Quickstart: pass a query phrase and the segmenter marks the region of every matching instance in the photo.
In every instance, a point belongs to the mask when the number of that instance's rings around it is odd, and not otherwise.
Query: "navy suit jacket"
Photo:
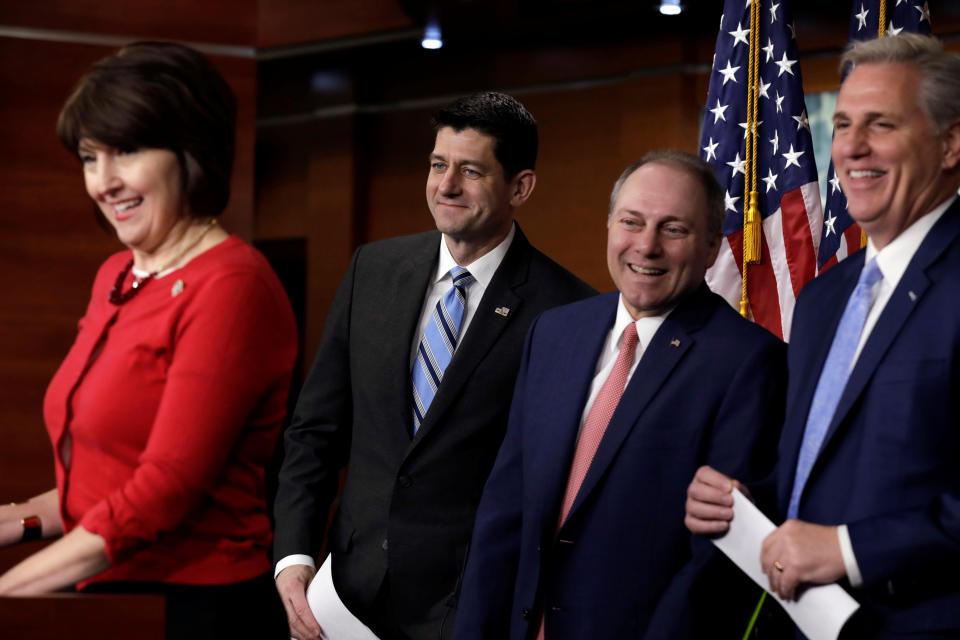
[[[696,637],[690,627],[696,620],[690,609],[695,580],[709,564],[718,560],[708,540],[693,539],[683,525],[686,488],[697,467],[705,463],[742,479],[757,478],[770,471],[782,417],[785,388],[785,345],[763,329],[742,319],[704,284],[668,316],[647,347],[621,399],[563,527],[557,532],[557,522],[584,406],[602,345],[616,317],[617,291],[545,312],[533,325],[527,339],[506,436],[479,506],[454,636],[457,640],[503,638],[521,640],[536,630],[541,610],[546,612],[546,637],[555,640],[578,638]]]
[[[877,618],[882,631],[960,630],[960,360],[960,200],[943,215],[921,244],[875,325],[855,365],[799,503],[799,519],[829,525],[847,524],[865,586],[852,592]],[[865,261],[861,250],[811,282],[802,291],[795,310],[789,356],[788,411],[781,442],[777,486],[781,516],[788,505],[798,453],[814,391],[839,320]]]

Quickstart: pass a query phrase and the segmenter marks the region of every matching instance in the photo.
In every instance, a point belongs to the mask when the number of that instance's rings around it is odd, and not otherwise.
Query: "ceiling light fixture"
[[[680,3],[680,0],[661,0],[659,8],[659,12],[664,15],[678,15],[682,12],[683,8]]]
[[[439,23],[433,20],[429,20],[426,25],[424,32],[424,36],[421,42],[421,46],[426,49],[440,49],[443,45],[442,35]]]

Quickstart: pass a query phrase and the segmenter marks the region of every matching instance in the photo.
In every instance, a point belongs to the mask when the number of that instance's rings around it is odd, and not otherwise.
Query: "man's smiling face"
[[[696,289],[703,280],[706,271],[716,259],[720,244],[720,235],[708,232],[708,212],[707,197],[701,184],[686,171],[670,164],[648,163],[631,173],[622,185],[608,220],[607,262],[611,277],[622,295],[626,307],[634,319],[662,314]]]
[[[936,131],[920,104],[922,77],[920,71],[911,64],[865,63],[854,68],[841,87],[834,117],[835,134],[831,154],[842,189],[847,199],[849,213],[879,248],[883,248],[914,222],[948,197],[954,189],[943,172],[957,163],[948,152],[947,136]]]

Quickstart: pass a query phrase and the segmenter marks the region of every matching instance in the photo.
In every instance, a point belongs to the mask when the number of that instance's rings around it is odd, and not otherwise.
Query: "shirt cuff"
[[[297,565],[306,565],[315,570],[316,566],[314,559],[310,556],[305,554],[291,554],[281,559],[277,564],[275,569],[274,578],[284,569],[290,566]]]
[[[863,579],[857,563],[847,525],[838,525],[837,532],[843,560],[848,580],[852,587],[858,588],[863,585]]]

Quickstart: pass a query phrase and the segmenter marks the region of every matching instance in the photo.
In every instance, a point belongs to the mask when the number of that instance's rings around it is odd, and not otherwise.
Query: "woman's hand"
[[[58,494],[56,489],[52,489],[25,502],[0,506],[0,547],[8,546],[21,542],[23,535],[22,519],[31,516],[39,516],[42,527],[42,537],[46,539],[56,537],[62,534],[62,524],[59,513],[58,504]]]
[[[0,577],[0,595],[30,595],[52,592],[77,583],[106,569],[111,566],[105,552],[105,540],[100,536],[89,532],[80,525],[59,540],[30,556],[12,568]]]

